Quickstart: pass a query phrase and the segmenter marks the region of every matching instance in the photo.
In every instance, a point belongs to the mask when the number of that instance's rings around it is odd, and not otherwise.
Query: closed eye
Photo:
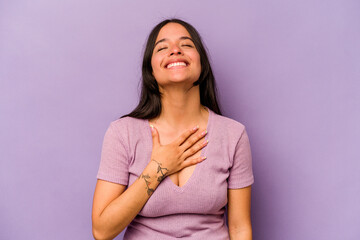
[[[158,52],[164,49],[166,49],[166,47],[162,47],[164,48],[160,48],[156,51]]]
[[[187,44],[185,45],[182,46],[192,47],[194,46]]]

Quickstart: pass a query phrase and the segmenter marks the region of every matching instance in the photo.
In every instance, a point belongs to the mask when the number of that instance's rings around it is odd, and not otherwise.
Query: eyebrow
[[[154,48],[155,48],[157,44],[165,41],[169,41],[167,40],[169,39],[166,38],[162,39],[155,43]],[[183,40],[188,39],[191,40],[194,44],[194,42],[191,38],[186,36],[183,36],[178,39]]]

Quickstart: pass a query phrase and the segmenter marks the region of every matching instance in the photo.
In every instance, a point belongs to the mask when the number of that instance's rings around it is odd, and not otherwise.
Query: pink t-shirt
[[[206,160],[197,164],[193,173],[184,186],[180,187],[176,185],[167,177],[160,183],[139,213],[126,229],[124,240],[142,239],[157,240],[163,240],[180,238],[189,239],[224,240],[229,238],[228,229],[225,222],[224,212],[227,201],[227,189],[242,188],[251,185],[254,181],[252,169],[252,160],[249,139],[244,125],[232,119],[219,115],[208,108],[209,114],[206,139],[210,139],[208,145],[201,150],[201,156],[207,156]],[[97,178],[116,183],[130,186],[140,175],[149,162],[152,151],[152,138],[148,120],[138,119],[130,117],[126,117],[112,121],[105,134],[103,144],[100,164]]]

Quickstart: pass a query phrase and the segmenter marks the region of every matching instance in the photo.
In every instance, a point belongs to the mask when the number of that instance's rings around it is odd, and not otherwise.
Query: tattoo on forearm
[[[146,187],[148,196],[150,196],[154,191],[155,190],[149,187],[150,183],[147,179],[151,178],[150,177],[147,173],[147,175],[143,175],[142,173],[141,178],[143,178],[146,184]]]
[[[151,181],[150,183],[150,178],[151,178],[149,174],[142,174],[137,178],[140,179],[144,179],[146,186],[146,188],[148,196],[152,196],[151,195],[155,190],[151,188],[150,187]],[[161,165],[163,164],[158,162],[154,159],[151,160],[155,162],[158,164],[157,173],[160,173],[160,175],[157,179],[157,181],[160,183],[166,176],[166,172],[167,174],[168,170],[167,168],[162,168]]]
[[[159,165],[158,166],[157,173],[161,172],[159,173],[162,175],[157,178],[158,182],[161,182],[166,176],[166,172],[167,174],[168,170],[167,168],[162,168],[161,165],[163,164],[158,162],[154,159],[151,160],[155,162]]]

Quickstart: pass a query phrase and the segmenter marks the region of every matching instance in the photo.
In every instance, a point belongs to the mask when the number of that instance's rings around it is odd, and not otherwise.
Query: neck
[[[167,91],[162,91],[162,110],[160,116],[153,120],[158,124],[170,129],[184,129],[191,128],[199,124],[207,118],[207,111],[205,107],[201,105],[200,101],[200,97],[199,86],[194,86],[186,91],[184,89],[174,88],[165,90]]]

